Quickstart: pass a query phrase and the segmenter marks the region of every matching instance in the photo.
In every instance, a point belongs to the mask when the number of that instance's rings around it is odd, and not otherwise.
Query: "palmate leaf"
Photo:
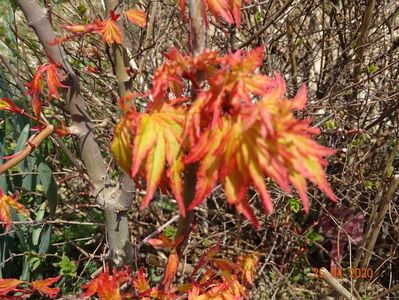
[[[145,12],[138,10],[135,9],[131,9],[125,12],[126,16],[130,22],[144,28],[146,25],[146,16]]]
[[[147,186],[146,195],[141,204],[141,209],[146,208],[153,197],[157,188],[161,183],[162,179],[166,178],[170,188],[177,201],[181,214],[185,216],[185,210],[182,197],[182,181],[181,174],[184,168],[183,159],[183,153],[180,139],[182,135],[185,112],[184,108],[176,108],[167,104],[163,104],[157,108],[153,107],[150,112],[134,116],[134,114],[126,114],[118,124],[115,136],[112,145],[112,150],[118,163],[128,170],[133,178],[139,176],[145,180]],[[130,161],[126,153],[131,153],[131,159]],[[134,137],[132,144],[131,143],[130,136]],[[129,133],[125,132],[128,127]]]
[[[42,92],[42,85],[44,73],[46,73],[46,81],[49,92],[48,100],[52,100],[51,99],[53,95],[59,98],[58,88],[67,88],[67,86],[63,85],[60,80],[59,67],[55,63],[51,61],[50,63],[43,64],[39,66],[36,70],[31,82],[27,84],[28,88],[28,94],[31,94],[33,96],[32,107],[35,114],[38,119],[40,117],[41,109],[43,105],[43,101],[41,101],[39,96]]]
[[[254,186],[259,194],[265,213],[270,213],[274,210],[265,179],[267,177],[273,180],[287,193],[291,193],[291,185],[296,189],[302,201],[306,213],[309,209],[309,202],[307,196],[307,180],[314,182],[330,199],[336,199],[326,180],[324,169],[327,163],[325,157],[335,152],[318,144],[312,139],[313,135],[319,134],[319,130],[310,126],[310,120],[297,120],[292,112],[304,108],[307,100],[306,86],[302,87],[294,98],[289,101],[285,95],[286,91],[285,82],[279,74],[272,77],[255,72],[263,63],[262,47],[246,53],[242,51],[219,57],[216,52],[206,51],[196,57],[182,54],[175,48],[165,55],[168,60],[155,72],[150,93],[151,99],[145,114],[139,114],[131,109],[117,126],[112,147],[116,159],[126,171],[130,171],[132,177],[146,179],[147,193],[140,207],[145,208],[153,197],[157,187],[169,188],[176,198],[181,214],[185,216],[185,209],[182,198],[182,175],[184,164],[199,163],[195,196],[187,210],[192,210],[206,199],[218,182],[222,183],[228,203],[234,205],[256,228],[260,225],[247,200],[247,189]],[[185,98],[191,88],[195,88],[196,97],[192,99]]]
[[[323,157],[333,154],[332,150],[319,145],[311,138],[311,134],[318,134],[318,130],[309,126],[309,120],[299,120],[294,117],[292,110],[302,108],[306,101],[306,89],[301,89],[298,96],[291,101],[284,98],[285,90],[285,84],[280,76],[276,74],[275,83],[276,87],[264,93],[263,99],[253,106],[248,106],[235,116],[222,116],[214,128],[210,128],[204,133],[200,137],[185,159],[186,163],[199,162],[198,179],[195,198],[187,210],[191,210],[204,201],[215,186],[218,179],[222,183],[227,201],[232,204],[256,227],[260,225],[248,203],[246,193],[248,187],[254,186],[258,192],[265,212],[269,213],[273,211],[273,205],[264,178],[267,176],[271,178],[286,192],[290,192],[289,182],[298,190],[306,213],[309,208],[306,184],[307,179],[316,184],[330,199],[335,200],[335,196],[331,190],[325,177],[324,167],[326,163]]]
[[[7,98],[0,98],[0,110],[13,112],[16,113],[20,114],[23,113],[23,109],[22,109],[15,105],[11,99]]]
[[[107,44],[111,44],[115,43],[120,44],[122,43],[122,34],[121,30],[116,22],[116,21],[111,18],[109,18],[109,19],[103,22],[101,30],[102,37],[102,41]]]
[[[61,275],[60,275],[56,277],[47,278],[43,280],[39,280],[35,281],[32,282],[32,288],[37,291],[42,295],[45,295],[49,297],[49,298],[53,298],[57,297],[58,293],[60,292],[60,288],[58,287],[49,287],[58,281],[61,277]]]
[[[204,4],[204,7],[207,7],[212,15],[216,18],[219,17],[223,18],[226,22],[231,24],[235,23],[238,28],[241,24],[241,12],[240,12],[242,4],[242,0],[202,0]],[[179,3],[183,18],[187,19],[185,8],[185,0],[179,0]],[[246,0],[247,4],[251,0]]]
[[[230,23],[234,23],[234,20],[231,14],[230,9],[230,4],[228,0],[206,0],[207,6],[210,11],[215,17],[219,16],[223,18],[226,22]]]
[[[19,213],[25,216],[26,217],[28,217],[29,213],[27,209],[22,204],[18,202],[19,194],[18,194],[13,197],[9,195],[4,194],[2,189],[0,186],[0,221],[5,223],[6,227],[7,232],[8,231],[11,225],[11,208],[13,208]]]
[[[20,284],[24,282],[23,281],[13,278],[9,278],[5,279],[1,278],[3,279],[0,279],[0,296],[5,296],[10,292],[15,291]]]
[[[107,266],[104,272],[100,273],[98,276],[93,279],[88,283],[83,285],[82,288],[86,291],[79,297],[82,299],[86,299],[90,298],[94,295],[97,295],[99,299],[104,300],[121,300],[122,298],[120,291],[120,287],[123,282],[130,276],[129,271],[126,270],[114,271],[112,275],[109,274],[109,270]]]

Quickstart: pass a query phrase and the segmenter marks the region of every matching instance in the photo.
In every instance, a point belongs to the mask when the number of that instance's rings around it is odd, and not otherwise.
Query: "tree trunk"
[[[68,103],[68,109],[71,116],[73,133],[77,134],[79,141],[79,148],[80,156],[85,166],[87,173],[95,191],[97,201],[104,210],[109,246],[109,259],[110,263],[117,267],[130,263],[133,259],[133,249],[130,243],[130,239],[127,220],[126,213],[130,206],[134,193],[134,187],[130,179],[122,178],[117,186],[113,185],[107,176],[107,169],[102,157],[100,149],[94,137],[92,122],[86,110],[84,100],[80,92],[80,87],[79,80],[73,70],[61,45],[52,45],[51,43],[56,37],[55,33],[49,21],[46,10],[39,5],[35,0],[17,0],[18,3],[26,17],[29,26],[32,27],[38,37],[40,42],[51,59],[57,64],[63,67],[67,76],[67,80],[63,83],[68,86],[65,96]]]
[[[206,23],[204,17],[204,9],[202,1],[191,0],[187,2],[189,5],[190,43],[190,48],[193,56],[198,55],[206,50],[207,44],[207,40]],[[186,166],[184,176],[184,180],[183,195],[185,207],[187,208],[193,200],[195,195],[195,190],[197,179],[197,174],[198,164],[197,163]],[[186,217],[180,216],[177,230],[176,239],[180,239],[181,237],[185,237],[184,240],[186,241],[191,228],[193,214],[191,211],[186,213]],[[185,246],[185,242],[183,242],[179,245],[179,252],[182,252]],[[194,89],[191,94],[193,99],[196,97]],[[200,78],[200,74],[196,74],[196,78]]]

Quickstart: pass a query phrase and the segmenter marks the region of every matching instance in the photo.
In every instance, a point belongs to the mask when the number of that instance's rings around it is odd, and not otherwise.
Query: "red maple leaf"
[[[121,300],[122,298],[120,291],[120,287],[123,282],[129,281],[130,275],[130,271],[127,269],[121,270],[116,272],[115,269],[112,275],[109,274],[108,266],[103,273],[101,273],[95,278],[88,283],[82,286],[82,288],[87,290],[81,295],[81,298],[86,299],[94,295],[98,295],[100,300]]]
[[[59,99],[58,88],[63,87],[61,88],[66,88],[68,87],[60,83],[60,77],[58,71],[59,69],[55,63],[51,63],[46,66],[46,73],[47,85],[49,90],[49,94],[48,98],[51,99],[53,94],[54,95]]]
[[[31,82],[27,84],[29,89],[28,90],[28,94],[31,94],[33,97],[32,107],[35,114],[38,119],[40,116],[41,110],[43,103],[39,98],[39,96],[42,92],[42,85],[44,73],[46,73],[46,80],[47,86],[49,90],[49,94],[48,99],[50,100],[53,95],[59,98],[58,88],[68,88],[60,82],[59,67],[53,62],[51,62],[46,64],[40,65],[37,69],[33,77]]]
[[[42,92],[42,88],[43,74],[44,73],[46,69],[46,65],[45,64],[43,65],[38,66],[34,74],[31,82],[27,84],[28,88],[28,94],[31,94],[36,102],[38,99],[38,95]]]
[[[150,286],[148,282],[144,273],[144,269],[141,267],[134,280],[133,279],[133,284],[136,290],[140,292],[144,292],[149,290],[150,288]]]
[[[53,298],[57,297],[58,293],[60,292],[60,288],[58,287],[51,288],[50,286],[57,282],[61,277],[61,275],[58,275],[60,276],[49,278],[45,278],[47,279],[34,281],[32,283],[32,288],[38,291],[41,295],[45,295],[51,298]]]
[[[8,111],[20,114],[23,113],[24,110],[15,105],[11,99],[7,98],[0,98],[0,110]]]
[[[12,278],[8,278],[6,279],[0,279],[0,296],[5,296],[9,293],[15,291],[20,284],[24,282],[23,281],[16,279]]]

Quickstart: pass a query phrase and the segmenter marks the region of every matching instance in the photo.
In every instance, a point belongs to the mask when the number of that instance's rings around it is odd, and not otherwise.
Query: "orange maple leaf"
[[[216,18],[220,16],[227,22],[231,24],[235,23],[238,28],[241,24],[241,12],[240,12],[242,4],[242,0],[202,0],[205,7],[209,7],[208,8],[212,15]],[[179,0],[179,3],[183,18],[186,20],[187,18],[185,10],[185,0]],[[247,4],[251,0],[246,0]]]
[[[49,91],[49,99],[51,99],[53,94],[54,95],[59,99],[58,88],[63,87],[61,88],[66,88],[68,87],[62,84],[61,83],[59,77],[58,68],[55,63],[51,63],[46,66],[46,70],[47,84]]]
[[[133,9],[131,9],[125,12],[125,14],[129,21],[139,26],[144,28],[146,25],[146,16],[145,12],[139,10]]]
[[[58,73],[59,67],[55,63],[51,62],[46,64],[40,65],[36,70],[31,82],[27,84],[29,89],[28,90],[28,94],[31,94],[33,97],[32,107],[35,114],[37,118],[40,118],[41,108],[43,106],[43,102],[39,99],[39,95],[42,91],[42,86],[43,76],[46,72],[46,80],[47,86],[49,90],[49,94],[48,99],[50,100],[54,94],[58,99],[59,97],[58,88],[67,88],[67,86],[63,85],[60,81],[59,71]]]
[[[165,55],[168,60],[155,72],[151,92],[151,100],[144,114],[133,113],[125,115],[115,133],[114,148],[115,157],[125,170],[131,169],[131,176],[144,178],[147,184],[147,193],[140,207],[145,209],[159,185],[163,190],[169,187],[176,198],[181,214],[185,216],[185,209],[181,196],[182,172],[185,164],[199,163],[195,196],[187,210],[191,210],[204,201],[214,188],[217,182],[221,182],[228,203],[233,205],[256,227],[261,226],[248,202],[247,189],[255,186],[265,212],[270,214],[273,210],[273,204],[268,191],[266,177],[273,179],[285,192],[290,193],[291,185],[298,191],[306,213],[309,209],[306,184],[308,180],[314,183],[331,199],[336,199],[327,181],[324,169],[327,163],[325,157],[334,154],[333,150],[319,145],[311,137],[319,134],[319,130],[310,126],[310,120],[298,120],[292,112],[304,108],[307,100],[306,87],[302,87],[294,98],[290,100],[286,98],[285,82],[278,73],[273,78],[255,72],[263,63],[263,47],[246,53],[242,51],[220,57],[214,52],[207,51],[196,57],[182,54],[175,48]],[[184,98],[188,87],[195,88],[195,99]],[[179,102],[182,108],[174,108]]]
[[[106,270],[100,274],[88,283],[81,287],[86,290],[81,296],[81,298],[86,299],[96,294],[97,294],[100,300],[121,300],[122,298],[120,291],[120,284],[125,280],[128,275],[128,270],[123,270],[116,272],[112,275],[108,274],[110,273],[107,267]]]
[[[251,254],[247,255],[241,256],[238,258],[238,262],[240,269],[241,273],[242,271],[241,281],[243,282],[247,282],[252,285],[253,285],[254,276],[256,272],[256,268],[259,260],[259,257],[255,254]]]
[[[42,88],[43,74],[44,73],[46,69],[46,65],[45,64],[43,65],[38,66],[33,76],[32,81],[27,84],[28,88],[28,94],[30,94],[32,95],[34,99],[38,100],[38,95],[42,92]]]
[[[12,278],[8,278],[6,279],[0,279],[0,296],[5,296],[10,292],[12,292],[16,290],[16,289],[23,281],[16,279]]]
[[[66,29],[66,30],[71,32],[75,34],[82,34],[88,32],[87,27],[88,26],[84,25],[77,24],[75,25],[63,25],[62,28]]]
[[[9,230],[11,223],[11,214],[10,207],[14,208],[17,212],[25,216],[27,218],[29,214],[27,209],[21,204],[17,202],[19,197],[19,194],[17,194],[13,197],[9,195],[5,195],[0,186],[0,221],[5,222],[7,231]]]
[[[168,53],[164,53],[164,55],[168,60],[161,65],[155,72],[152,82],[153,86],[151,90],[151,96],[155,103],[165,101],[168,99],[168,93],[170,92],[177,98],[182,96],[184,85],[184,80],[188,80],[192,81],[194,86],[198,86],[194,75],[196,71],[205,71],[205,73],[211,73],[214,71],[217,60],[217,51],[207,51],[196,57],[182,54],[177,48],[172,48]]]
[[[7,111],[8,111],[21,114],[24,110],[15,105],[11,99],[7,98],[0,98],[0,110]]]
[[[112,43],[122,44],[122,33],[119,27],[119,26],[114,19],[110,18],[109,19],[103,22],[101,31],[103,43],[104,42],[108,44],[114,44]]]
[[[55,277],[49,278],[42,280],[33,281],[32,284],[33,289],[37,290],[41,295],[45,295],[51,298],[55,298],[58,294],[60,292],[60,288],[58,287],[51,288],[50,286],[58,281],[61,277],[61,275]]]
[[[132,110],[127,111],[123,117],[118,123],[115,127],[114,132],[113,140],[111,144],[111,150],[117,162],[122,168],[126,172],[129,174],[131,173],[132,163],[132,146],[133,136],[131,133],[131,129],[134,128],[135,123],[139,115],[134,109],[130,109]]]
[[[163,234],[161,234],[156,238],[152,238],[147,240],[147,244],[148,243],[154,247],[158,248],[169,249],[175,247],[176,245],[175,241],[174,241],[168,237]]]
[[[173,194],[176,198],[181,213],[185,215],[185,209],[182,197],[182,182],[181,173],[184,167],[183,162],[183,153],[180,141],[183,130],[185,111],[183,108],[175,108],[166,104],[164,104],[157,108],[153,108],[151,112],[138,115],[133,113],[124,115],[128,118],[131,118],[130,125],[130,135],[134,137],[133,144],[129,146],[130,139],[119,126],[111,147],[117,161],[122,163],[127,167],[132,160],[131,176],[135,177],[138,175],[146,179],[147,187],[146,194],[139,208],[143,209],[147,207],[162,179],[167,180]],[[129,150],[127,153],[132,153],[131,160],[121,152],[132,146],[134,151]],[[128,122],[123,117],[120,123]],[[166,166],[167,162],[167,171],[165,172]]]
[[[176,248],[173,248],[169,256],[167,264],[165,270],[165,274],[163,279],[162,282],[165,287],[165,290],[168,291],[171,284],[177,272],[178,267],[179,263],[179,257]]]
[[[198,181],[195,198],[187,210],[191,210],[202,202],[215,186],[217,180],[221,180],[228,203],[235,205],[238,211],[251,221],[256,228],[260,226],[246,199],[246,191],[249,186],[255,186],[260,196],[264,209],[268,214],[274,210],[266,185],[264,177],[269,176],[284,190],[289,192],[289,181],[293,184],[298,191],[303,203],[306,213],[309,207],[306,191],[306,179],[310,180],[319,186],[322,191],[334,201],[335,197],[326,180],[323,167],[326,163],[323,157],[335,152],[319,145],[310,136],[319,133],[316,129],[309,127],[309,121],[302,121],[295,118],[291,111],[300,108],[304,103],[303,91],[292,101],[284,99],[285,85],[281,77],[276,75],[275,82],[276,88],[265,92],[262,100],[256,104],[241,110],[239,115],[222,117],[214,128],[207,131],[203,134],[185,159],[186,163],[199,162]]]
[[[206,300],[210,299],[206,293],[202,293],[202,292],[200,288],[197,284],[193,284],[193,285],[192,289],[188,292],[188,300]]]
[[[230,4],[228,0],[206,0],[207,5],[211,13],[216,17],[220,16],[221,17],[227,22],[232,24],[234,21],[230,11],[231,9]]]
[[[241,24],[241,12],[242,0],[230,0],[230,4],[232,12],[236,26],[239,28]],[[246,3],[250,3],[250,0],[246,0]]]
[[[133,279],[133,284],[136,290],[140,292],[144,292],[150,289],[150,286],[148,282],[144,273],[144,270],[141,266],[140,268],[134,280]]]

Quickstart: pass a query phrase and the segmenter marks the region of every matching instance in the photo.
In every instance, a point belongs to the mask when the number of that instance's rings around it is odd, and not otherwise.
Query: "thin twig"
[[[168,226],[172,223],[176,221],[179,217],[179,215],[176,215],[173,217],[168,221],[164,224],[158,228],[156,230],[146,237],[137,245],[137,249],[139,249],[151,238],[159,234]]]
[[[347,299],[351,300],[352,299],[357,299],[346,289],[330,274],[326,268],[321,268],[320,271],[320,277],[329,284],[340,294]]]
[[[13,158],[9,160],[5,163],[1,165],[0,166],[0,174],[4,173],[7,170],[11,168],[17,164],[25,158],[41,144],[46,137],[47,137],[53,132],[54,128],[52,125],[49,125],[39,133],[35,135],[30,138],[29,139],[25,148],[16,154]]]

